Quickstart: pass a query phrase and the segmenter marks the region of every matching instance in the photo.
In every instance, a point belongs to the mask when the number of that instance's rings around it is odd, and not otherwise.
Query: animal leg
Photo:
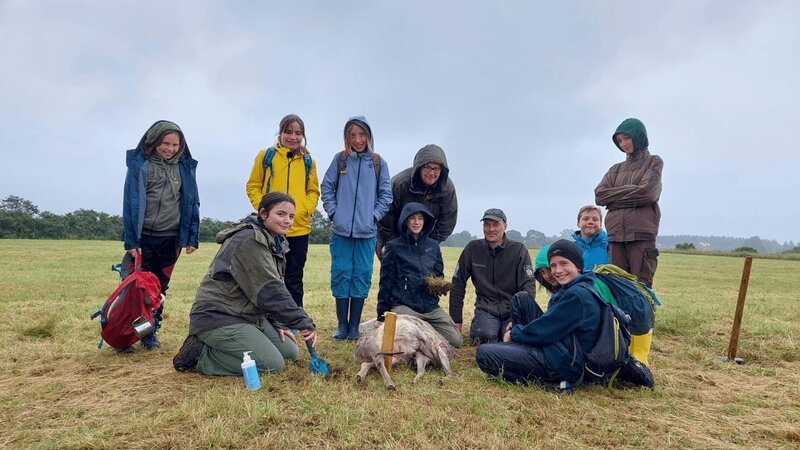
[[[361,382],[365,379],[368,373],[374,366],[372,363],[368,363],[366,362],[361,364],[361,368],[360,370],[356,375],[356,382],[360,383]]]
[[[425,370],[426,366],[430,360],[429,358],[420,352],[418,352],[415,359],[416,359],[417,373],[413,381],[415,383],[425,374]]]
[[[383,356],[378,356],[374,359],[376,360],[374,364],[381,375],[384,381],[386,388],[390,390],[396,390],[395,386],[387,371],[383,360]]]
[[[451,377],[453,374],[450,364],[450,360],[442,347],[437,349],[441,365],[445,373],[445,379]]]

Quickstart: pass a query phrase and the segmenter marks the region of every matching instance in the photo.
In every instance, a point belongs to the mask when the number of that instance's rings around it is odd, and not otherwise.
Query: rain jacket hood
[[[360,115],[356,115],[349,118],[344,127],[343,133],[344,143],[344,148],[347,150],[351,150],[347,142],[347,135],[346,135],[348,127],[352,124],[356,124],[365,130],[368,136],[368,148],[367,150],[371,153],[374,149],[373,132],[372,134],[371,128],[365,117]]]
[[[180,147],[178,152],[169,160],[178,160],[182,156],[184,152],[188,152],[188,145],[187,145],[182,131],[178,125],[172,122],[164,120],[160,120],[156,122],[149,128],[140,141],[137,150],[141,150],[144,154],[148,148],[155,148],[158,142],[158,140],[166,131],[176,131],[180,136]]]
[[[413,175],[411,183],[411,188],[412,192],[423,193],[427,190],[436,191],[442,191],[446,185],[449,175],[449,168],[444,150],[440,147],[434,144],[429,144],[420,149],[415,156],[413,164]],[[437,163],[441,165],[442,169],[439,178],[433,186],[426,186],[421,178],[420,171],[422,167],[429,163]]]
[[[634,146],[634,152],[638,152],[639,150],[649,148],[649,143],[645,126],[640,120],[633,118],[627,118],[617,128],[612,136],[612,140],[617,147],[622,151],[622,150],[617,143],[615,138],[617,134],[625,134],[631,136]]]
[[[408,217],[418,212],[423,214],[424,218],[424,224],[422,230],[421,230],[419,239],[423,239],[429,235],[435,224],[435,219],[432,214],[423,204],[415,202],[407,203],[402,210],[398,222],[398,227],[404,234],[408,231],[405,223]]]
[[[545,244],[547,245],[542,246],[538,253],[536,254],[534,271],[538,271],[540,269],[549,267],[549,261],[548,263],[547,253],[550,247],[550,244]]]

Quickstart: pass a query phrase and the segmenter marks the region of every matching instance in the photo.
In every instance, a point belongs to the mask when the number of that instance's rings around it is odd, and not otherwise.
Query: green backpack
[[[612,264],[596,265],[594,271],[596,277],[607,285],[617,303],[617,306],[630,316],[630,322],[628,326],[632,335],[640,335],[648,333],[653,327],[655,322],[655,309],[661,304],[653,291],[643,283],[639,281],[637,277]]]

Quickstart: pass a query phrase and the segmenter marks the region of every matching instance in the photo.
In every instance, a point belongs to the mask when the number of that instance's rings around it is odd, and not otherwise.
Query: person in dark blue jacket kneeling
[[[581,274],[583,263],[581,250],[572,242],[561,239],[550,246],[547,256],[554,277],[561,287],[550,298],[547,311],[543,312],[528,293],[523,291],[513,295],[511,307],[511,322],[502,342],[479,345],[476,354],[478,367],[492,377],[501,377],[508,382],[533,383],[554,387],[564,380],[574,386],[581,381],[584,368],[584,355],[576,345],[576,341],[582,349],[591,349],[594,345],[600,330],[600,305],[589,290],[593,289],[593,274]]]
[[[398,219],[398,227],[401,231],[401,235],[385,244],[380,274],[376,327],[382,326],[385,312],[412,315],[426,321],[455,348],[463,345],[463,339],[450,316],[439,307],[439,298],[429,292],[426,278],[430,276],[438,278],[443,277],[443,260],[438,241],[429,237],[435,221],[430,211],[422,203],[412,202],[405,204]]]

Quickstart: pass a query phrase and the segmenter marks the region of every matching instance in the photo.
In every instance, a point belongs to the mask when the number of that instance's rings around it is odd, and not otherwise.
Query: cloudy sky
[[[250,212],[243,187],[257,151],[273,142],[281,116],[295,112],[306,120],[308,145],[323,171],[342,145],[341,130],[349,115],[364,114],[373,125],[376,147],[394,174],[410,165],[417,149],[434,142],[446,150],[460,202],[458,230],[479,234],[481,211],[492,206],[506,210],[510,228],[555,234],[574,225],[578,207],[594,202],[593,189],[611,165],[624,159],[610,139],[615,128],[625,117],[639,117],[648,127],[651,151],[664,159],[661,234],[708,234],[798,241],[800,150],[792,129],[800,125],[800,3],[793,1],[466,2],[462,1],[134,2],[0,0],[0,151],[3,155],[0,196],[19,195],[58,215],[82,208],[121,214],[125,153],[154,121],[167,118],[180,124],[197,161],[202,216],[231,220]]]

